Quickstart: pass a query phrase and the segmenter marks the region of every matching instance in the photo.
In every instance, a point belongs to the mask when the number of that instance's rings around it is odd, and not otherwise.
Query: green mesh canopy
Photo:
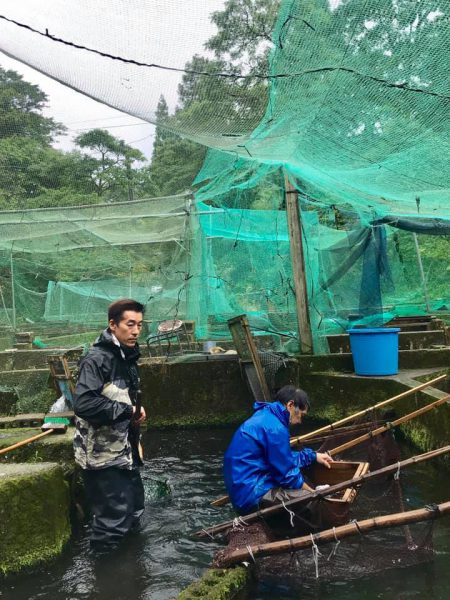
[[[313,0],[306,2],[283,0],[273,26],[270,56],[266,72],[246,73],[244,68],[218,70],[192,69],[192,96],[206,99],[167,119],[167,128],[199,142],[260,163],[284,165],[297,177],[301,188],[311,196],[331,204],[349,203],[384,214],[416,212],[416,197],[420,197],[420,212],[430,216],[449,217],[449,189],[450,15],[449,0]],[[51,0],[44,14],[39,6],[7,1],[4,8],[8,20],[0,20],[0,49],[68,85],[121,110],[154,122],[159,94],[170,93],[191,57],[188,41],[193,26],[200,30],[214,6],[205,0],[183,2],[184,8],[192,8],[190,21],[169,3],[163,10],[147,2],[77,2],[67,11],[63,0]],[[209,164],[208,177],[218,176],[222,167],[220,163]],[[170,35],[163,35],[169,18],[171,27]]]
[[[226,319],[246,312],[255,334],[271,333],[280,349],[298,350],[298,335],[295,296],[286,213],[285,177],[297,190],[302,223],[309,305],[315,351],[328,351],[327,336],[357,324],[381,325],[398,315],[438,314],[447,320],[450,313],[449,265],[450,201],[449,129],[450,101],[450,0],[282,0],[265,39],[266,66],[251,70],[244,64],[192,62],[193,51],[204,57],[205,25],[213,8],[208,0],[160,3],[97,0],[72,3],[51,0],[42,6],[6,1],[0,21],[0,49],[53,78],[97,100],[155,124],[160,94],[175,98],[183,76],[189,76],[188,103],[158,121],[158,127],[209,147],[206,159],[193,184],[195,193],[154,199],[63,208],[0,212],[0,306],[4,324],[102,322],[108,302],[127,294],[143,300],[152,323],[171,318],[193,319],[198,340],[227,338]],[[193,47],[192,31],[199,31]]]

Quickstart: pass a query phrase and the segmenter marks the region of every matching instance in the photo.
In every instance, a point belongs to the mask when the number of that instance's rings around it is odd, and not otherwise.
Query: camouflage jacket
[[[133,468],[133,454],[129,437],[129,431],[135,394],[139,387],[139,375],[137,365],[139,354],[138,346],[132,349],[117,345],[110,331],[106,328],[96,341],[93,347],[81,361],[78,379],[74,397],[74,405],[76,429],[74,439],[75,460],[82,469],[99,469],[114,467],[129,469]]]

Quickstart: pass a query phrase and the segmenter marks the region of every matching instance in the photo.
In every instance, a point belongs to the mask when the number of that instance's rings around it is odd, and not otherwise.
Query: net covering
[[[309,302],[315,351],[327,351],[326,335],[343,331],[351,324],[381,324],[398,315],[449,311],[448,265],[449,199],[449,1],[415,0],[236,2],[263,15],[263,35],[252,41],[249,27],[238,50],[211,61],[204,45],[211,32],[211,12],[229,8],[234,2],[125,2],[120,0],[70,3],[52,0],[43,7],[34,2],[5,2],[0,23],[0,49],[86,95],[210,148],[195,182],[196,194],[64,208],[0,211],[0,263],[2,320],[7,327],[28,321],[97,322],[111,300],[131,294],[146,302],[151,321],[173,318],[193,319],[198,339],[216,339],[227,335],[226,318],[246,312],[255,331],[275,333],[288,352],[298,349],[294,288],[286,214],[285,175],[299,192]],[[165,115],[157,114],[161,93],[180,105]]]

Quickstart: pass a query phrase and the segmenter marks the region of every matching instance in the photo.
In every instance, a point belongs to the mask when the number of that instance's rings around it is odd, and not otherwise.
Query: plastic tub
[[[353,357],[354,368],[356,375],[369,376],[374,376],[393,375],[398,373],[398,333],[401,328],[363,328],[348,330],[350,338],[350,345]]]

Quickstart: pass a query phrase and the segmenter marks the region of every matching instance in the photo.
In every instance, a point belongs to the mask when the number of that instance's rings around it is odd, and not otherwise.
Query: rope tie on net
[[[354,524],[361,537],[363,537],[363,533],[360,528],[359,525],[358,521],[355,519],[353,519],[349,522],[353,524]]]
[[[214,540],[215,539],[213,535],[205,529],[203,528],[201,531],[207,535],[208,535],[210,539]]]
[[[398,481],[400,477],[400,473],[401,465],[400,461],[398,461],[397,466],[397,470],[395,474],[394,475],[394,480]]]
[[[440,514],[440,509],[437,503],[431,503],[425,506],[426,510],[427,510],[434,513],[435,518],[437,518]]]
[[[244,527],[247,525],[245,521],[241,516],[240,516],[233,518],[232,529],[235,530],[244,530]]]
[[[334,544],[333,548],[330,553],[327,559],[327,561],[328,561],[337,554],[337,551],[340,544],[341,543],[339,539],[337,538],[336,531],[335,527],[333,527],[333,532],[335,540],[336,543]]]
[[[315,541],[312,533],[310,534],[312,545],[312,555],[315,567],[316,580],[317,579],[319,578],[319,557],[322,556],[322,555]]]
[[[254,563],[256,564],[255,558],[252,550],[251,546],[247,544],[246,547],[247,550],[253,562]]]
[[[284,500],[281,497],[281,502],[283,506],[283,507],[289,514],[290,519],[290,523],[291,527],[294,527],[294,519],[295,515],[294,511],[290,510],[285,504]]]

